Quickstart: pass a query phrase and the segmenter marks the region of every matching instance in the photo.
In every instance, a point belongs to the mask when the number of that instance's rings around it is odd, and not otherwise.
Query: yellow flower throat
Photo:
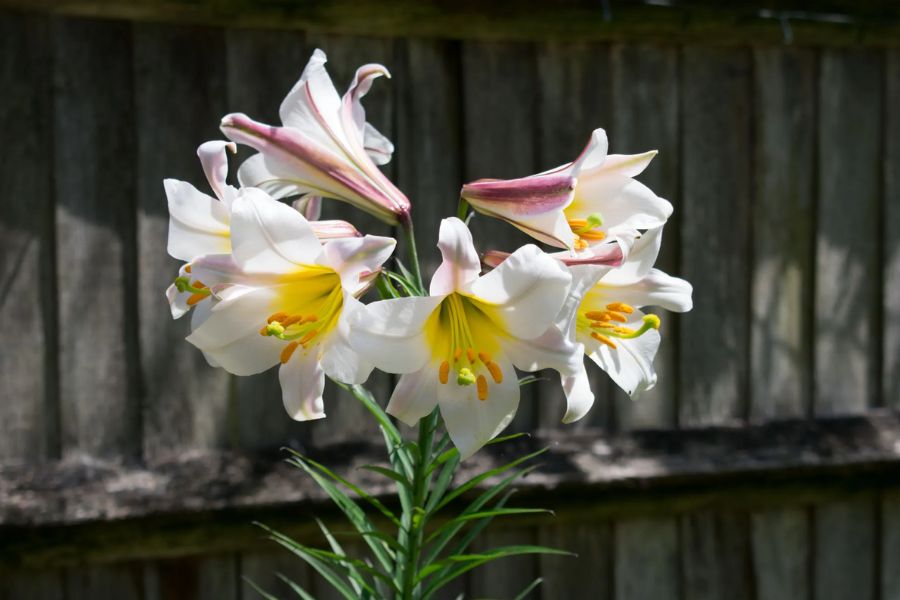
[[[452,292],[434,312],[426,325],[426,336],[436,358],[443,358],[438,367],[438,377],[441,384],[448,384],[453,370],[457,386],[475,385],[478,399],[484,402],[489,397],[489,378],[495,385],[503,382],[503,372],[499,365],[492,360],[491,353],[499,349],[494,331],[496,327],[485,313],[478,300]]]

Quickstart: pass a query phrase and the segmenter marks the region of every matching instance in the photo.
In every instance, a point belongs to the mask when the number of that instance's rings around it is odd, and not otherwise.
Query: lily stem
[[[412,273],[415,279],[415,283],[419,292],[424,294],[424,286],[421,273],[421,269],[419,263],[413,223],[411,218],[409,218],[401,224],[405,239]]]

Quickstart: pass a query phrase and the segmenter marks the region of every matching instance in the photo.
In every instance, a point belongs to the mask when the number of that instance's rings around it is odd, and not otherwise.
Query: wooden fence
[[[600,401],[582,423],[561,426],[562,402],[553,384],[530,386],[511,429],[540,432],[533,444],[550,443],[552,457],[522,490],[530,503],[558,509],[559,517],[495,530],[485,542],[539,541],[577,551],[581,558],[508,559],[458,584],[470,597],[510,598],[539,574],[546,582],[530,597],[550,599],[900,599],[900,285],[900,54],[894,9],[880,22],[868,2],[862,20],[766,18],[763,10],[747,22],[720,15],[708,29],[679,15],[643,23],[632,15],[669,14],[624,10],[621,29],[597,7],[555,18],[517,14],[521,37],[484,18],[463,31],[470,5],[422,18],[428,37],[411,36],[409,22],[364,11],[377,37],[366,37],[366,19],[350,18],[349,36],[327,15],[265,4],[258,19],[215,17],[214,4],[169,3],[178,10],[152,12],[157,3],[68,2],[0,9],[0,342],[0,598],[230,599],[255,598],[242,576],[277,589],[274,570],[310,579],[299,563],[262,541],[249,522],[257,518],[311,537],[311,514],[332,514],[307,481],[279,464],[278,446],[300,447],[348,470],[374,451],[374,425],[351,398],[331,388],[325,421],[297,425],[284,415],[273,373],[238,379],[211,368],[184,339],[187,323],[171,321],[162,292],[178,270],[165,251],[167,216],[162,178],[174,177],[205,186],[194,149],[202,141],[219,138],[218,120],[234,110],[274,123],[279,103],[315,47],[323,47],[340,88],[362,62],[383,62],[393,73],[365,99],[370,120],[398,146],[387,171],[411,199],[421,248],[433,248],[438,218],[452,213],[463,180],[527,175],[572,159],[597,125],[607,128],[613,152],[630,153],[658,147],[660,154],[641,179],[676,207],[664,239],[661,267],[694,283],[695,311],[683,316],[664,315],[659,387],[633,403],[597,372],[594,383]],[[511,227],[476,217],[475,236],[483,246],[509,249],[525,240]],[[391,234],[387,227],[342,205],[328,208],[369,233]],[[575,17],[582,15],[604,29],[597,36]],[[391,381],[383,375],[371,383],[383,395]],[[188,15],[191,25],[171,23],[170,15]],[[426,271],[437,265],[435,251],[426,255]]]

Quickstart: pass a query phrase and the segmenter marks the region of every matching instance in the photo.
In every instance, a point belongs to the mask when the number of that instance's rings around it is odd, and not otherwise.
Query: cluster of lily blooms
[[[168,252],[184,264],[167,294],[174,318],[192,312],[190,342],[202,351],[209,363],[237,375],[252,375],[278,365],[284,405],[291,418],[302,420],[324,418],[324,376],[348,384],[364,383],[374,368],[400,375],[386,410],[411,426],[438,406],[451,437],[466,458],[505,428],[515,414],[520,396],[518,371],[557,370],[568,401],[563,423],[582,418],[594,401],[583,362],[585,355],[633,397],[657,382],[652,363],[659,346],[659,318],[640,309],[651,305],[678,312],[691,309],[691,285],[653,268],[671,205],[635,179],[656,154],[608,155],[606,132],[596,129],[585,149],[571,164],[516,180],[481,180],[464,185],[460,196],[479,214],[501,219],[559,251],[548,253],[531,243],[509,253],[491,249],[479,256],[467,223],[453,216],[441,221],[438,247],[444,260],[431,279],[429,293],[365,303],[359,300],[381,274],[396,245],[394,238],[362,234],[348,221],[319,220],[322,199],[341,200],[401,228],[411,228],[411,203],[377,167],[390,161],[394,145],[366,121],[361,100],[378,76],[389,76],[385,66],[370,64],[359,68],[346,94],[339,96],[325,69],[326,56],[318,49],[280,107],[281,127],[261,124],[240,113],[224,116],[220,129],[229,140],[202,143],[197,152],[213,195],[204,194],[185,181],[165,180],[170,216]],[[238,189],[226,183],[229,152],[236,152],[236,142],[259,151],[238,168]]]

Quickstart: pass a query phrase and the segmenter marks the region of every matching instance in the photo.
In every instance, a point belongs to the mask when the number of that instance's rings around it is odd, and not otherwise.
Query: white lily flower
[[[281,363],[279,374],[286,411],[297,421],[325,417],[322,395],[325,375],[346,383],[362,383],[373,368],[350,347],[348,317],[362,306],[356,298],[369,284],[367,276],[378,271],[397,243],[391,238],[373,236],[342,238],[322,244],[305,218],[297,211],[254,188],[248,188],[232,202],[231,223],[232,253],[204,255],[191,262],[191,275],[206,283],[211,300],[199,318],[196,313],[188,341],[201,349],[211,362],[236,375],[251,375]]]
[[[692,309],[692,287],[687,281],[669,275],[653,267],[658,254],[661,237],[661,229],[647,231],[637,242],[632,252],[619,268],[607,268],[580,265],[569,267],[574,278],[570,296],[579,303],[574,319],[563,325],[585,349],[587,356],[611,376],[617,385],[634,398],[655,385],[657,377],[653,364],[660,342],[660,318],[654,314],[646,314],[639,309],[646,306],[655,306],[674,312],[686,312]],[[583,370],[577,377],[587,383],[587,375]]]
[[[371,64],[360,67],[343,99],[339,96],[325,68],[326,55],[317,48],[297,83],[281,104],[280,115],[283,127],[275,127],[259,123],[240,113],[225,115],[220,128],[231,140],[254,147],[261,153],[250,158],[240,167],[238,175],[242,185],[262,188],[277,198],[298,194],[327,197],[345,201],[391,224],[409,221],[410,202],[377,167],[390,161],[394,145],[366,121],[361,101],[377,77],[390,75],[383,65]]]
[[[393,299],[370,304],[351,317],[351,342],[357,351],[383,371],[401,374],[386,411],[412,426],[438,404],[449,433],[463,458],[471,455],[508,425],[518,406],[520,392],[515,367],[528,372],[551,367],[567,377],[581,368],[583,348],[554,327],[554,319],[566,300],[571,278],[566,269],[532,244],[519,249],[493,271],[481,277],[479,260],[468,228],[457,217],[442,220],[438,246],[444,259],[431,281],[430,296]]]
[[[642,230],[662,227],[672,212],[672,206],[634,178],[645,169],[657,152],[651,151],[636,155],[609,155],[607,135],[602,128],[593,132],[590,142],[575,161],[546,172],[515,180],[481,180],[464,185],[460,194],[478,212],[505,220],[536,239],[554,246],[582,252],[590,256],[596,247],[616,242],[626,256]]]

